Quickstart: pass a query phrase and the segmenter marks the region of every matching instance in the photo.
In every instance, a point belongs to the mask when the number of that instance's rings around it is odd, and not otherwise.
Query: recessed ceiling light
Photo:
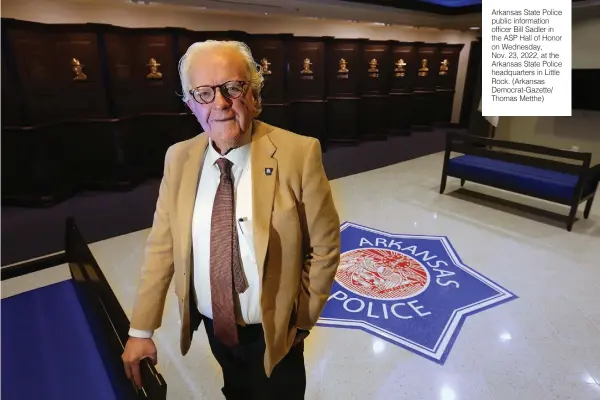
[[[474,26],[469,28],[471,30],[479,30],[480,28],[481,27]]]

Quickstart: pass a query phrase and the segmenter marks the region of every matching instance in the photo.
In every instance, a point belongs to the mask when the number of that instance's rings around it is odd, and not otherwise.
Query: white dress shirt
[[[253,243],[252,218],[252,189],[250,149],[251,143],[241,147],[233,149],[224,156],[220,155],[213,147],[213,141],[209,139],[196,196],[192,222],[192,239],[194,275],[194,285],[198,301],[197,305],[199,312],[208,318],[212,318],[212,309],[210,279],[210,240],[212,211],[215,196],[220,180],[220,171],[216,161],[222,157],[229,159],[233,164],[232,169],[234,188],[236,225],[238,230],[239,245],[242,264],[248,283],[248,289],[239,296],[241,316],[246,324],[256,324],[261,322],[260,297],[260,281]],[[152,337],[153,332],[130,329],[129,336],[147,338]]]

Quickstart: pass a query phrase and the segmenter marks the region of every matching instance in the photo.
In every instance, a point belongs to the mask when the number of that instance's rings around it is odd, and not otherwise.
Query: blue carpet
[[[2,300],[1,330],[2,338],[1,377],[2,381],[1,396],[3,400],[25,400],[34,399],[57,400],[109,400],[116,399],[113,389],[71,280],[59,283],[30,291]]]

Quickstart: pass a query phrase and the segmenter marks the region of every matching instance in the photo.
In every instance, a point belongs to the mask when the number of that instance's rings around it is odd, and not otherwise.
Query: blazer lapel
[[[268,127],[263,124],[259,121],[254,121],[255,127],[251,147],[251,166],[253,206],[253,221],[254,242],[256,257],[260,280],[262,283],[264,271],[264,265],[269,239],[272,209],[274,198],[276,182],[278,174],[277,167],[277,160],[273,157],[276,151],[276,148],[270,139],[268,133]]]
[[[181,182],[179,190],[177,206],[178,206],[179,225],[181,230],[182,258],[188,272],[190,268],[192,235],[192,223],[194,206],[206,149],[208,142],[207,135],[203,134],[198,137],[189,150],[188,157],[183,167]]]

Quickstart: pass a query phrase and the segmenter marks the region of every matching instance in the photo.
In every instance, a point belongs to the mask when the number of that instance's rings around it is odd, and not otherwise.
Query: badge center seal
[[[427,269],[418,260],[403,253],[389,249],[373,248],[361,248],[346,252],[341,255],[340,263],[336,277],[337,282],[346,289],[355,294],[369,298],[381,300],[402,300],[416,296],[426,290],[430,282],[430,275]]]

